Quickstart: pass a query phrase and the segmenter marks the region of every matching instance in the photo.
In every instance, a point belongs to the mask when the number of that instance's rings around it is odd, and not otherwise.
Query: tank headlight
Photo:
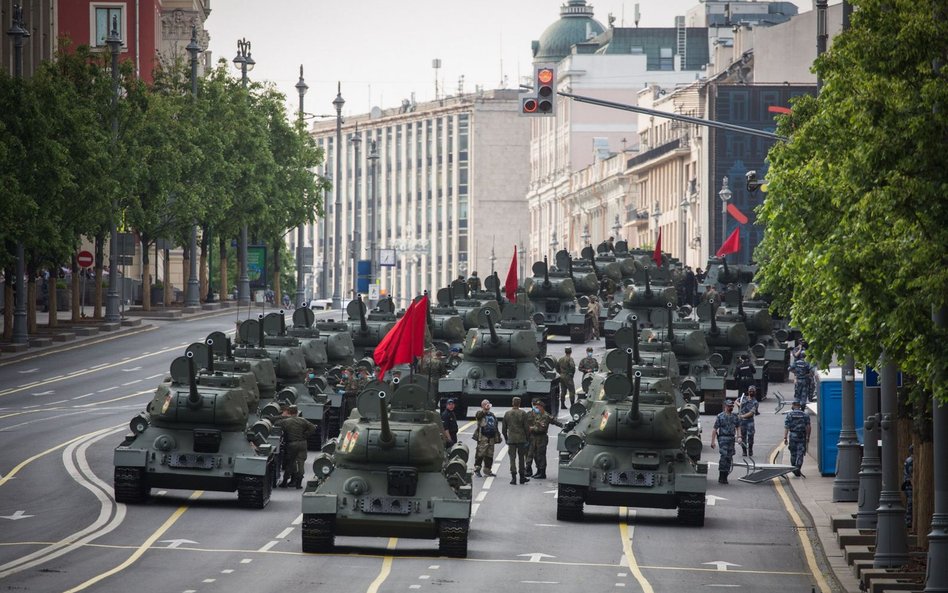
[[[468,372],[468,378],[476,380],[481,378],[483,375],[483,370],[479,367],[476,366],[471,368]]]
[[[142,412],[135,416],[130,423],[130,430],[136,435],[143,433],[148,427],[150,423],[150,415],[146,412]]]
[[[601,470],[608,471],[616,467],[616,461],[614,456],[609,453],[600,453],[593,458],[593,465]]]
[[[176,447],[176,443],[174,438],[170,435],[166,434],[162,434],[157,437],[154,442],[154,448],[160,451],[167,452],[172,450]]]
[[[362,477],[354,476],[346,480],[343,486],[343,490],[347,493],[356,496],[360,496],[369,492],[369,485]]]
[[[334,468],[334,463],[331,456],[329,454],[321,452],[315,456],[312,467],[315,475],[320,479],[324,479],[331,474]]]
[[[583,448],[584,444],[583,438],[576,434],[570,434],[565,437],[564,444],[568,452],[575,455],[577,453]]]

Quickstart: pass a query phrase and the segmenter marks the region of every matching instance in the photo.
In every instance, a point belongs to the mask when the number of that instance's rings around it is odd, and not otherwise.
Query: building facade
[[[381,294],[391,294],[402,307],[424,290],[435,291],[459,276],[467,276],[476,271],[484,279],[494,267],[504,276],[515,246],[529,241],[528,218],[525,201],[530,133],[529,121],[518,116],[519,102],[517,90],[492,90],[418,104],[405,100],[401,107],[346,118],[342,130],[343,144],[336,150],[336,121],[330,120],[314,125],[311,132],[326,156],[324,176],[335,175],[337,158],[341,158],[342,179],[332,181],[339,186],[341,207],[336,211],[334,190],[326,196],[324,221],[309,228],[305,241],[315,250],[314,295],[330,297],[334,274],[338,274],[343,303],[357,294],[357,260],[375,261]],[[336,216],[341,222],[340,253],[333,253],[333,229]],[[323,264],[329,261],[327,286],[320,286]],[[328,254],[324,252],[324,237],[330,241]],[[373,143],[378,159],[371,159]]]

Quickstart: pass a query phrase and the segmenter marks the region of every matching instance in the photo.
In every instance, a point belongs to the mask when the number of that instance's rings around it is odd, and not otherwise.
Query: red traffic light
[[[538,108],[538,104],[537,100],[532,98],[522,100],[522,113],[535,113]]]
[[[538,70],[537,77],[538,81],[542,84],[548,84],[553,81],[554,75],[553,70],[549,68],[543,68]]]

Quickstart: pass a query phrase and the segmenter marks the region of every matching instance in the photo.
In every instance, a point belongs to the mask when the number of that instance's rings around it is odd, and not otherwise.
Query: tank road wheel
[[[568,485],[561,485],[558,487],[557,500],[557,520],[568,521],[579,521],[583,519],[584,494],[584,488]]]
[[[444,519],[439,522],[438,528],[439,546],[439,553],[444,556],[456,558],[466,558],[468,546],[469,520],[452,520]]]
[[[678,502],[678,520],[680,524],[688,526],[695,526],[700,527],[704,526],[705,514],[705,494],[701,493],[685,493],[679,495]]]
[[[308,553],[327,553],[332,551],[334,547],[334,541],[335,515],[331,514],[304,514],[302,522],[302,551]]]
[[[150,489],[148,486],[144,468],[134,467],[116,467],[114,473],[114,492],[116,502],[125,503],[141,503],[146,501],[150,494]]]
[[[241,474],[237,474],[237,482],[238,506],[244,508],[263,509],[269,502],[272,489],[273,474],[274,470],[272,461],[269,461],[267,467],[266,475],[260,476]]]

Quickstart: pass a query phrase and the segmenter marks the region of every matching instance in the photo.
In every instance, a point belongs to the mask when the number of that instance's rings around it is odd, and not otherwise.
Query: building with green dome
[[[593,18],[593,7],[588,5],[585,0],[570,0],[562,6],[560,12],[560,19],[547,27],[538,40],[532,41],[532,51],[535,62],[558,62],[570,54],[574,45],[587,41],[603,33],[605,29],[598,21]]]

